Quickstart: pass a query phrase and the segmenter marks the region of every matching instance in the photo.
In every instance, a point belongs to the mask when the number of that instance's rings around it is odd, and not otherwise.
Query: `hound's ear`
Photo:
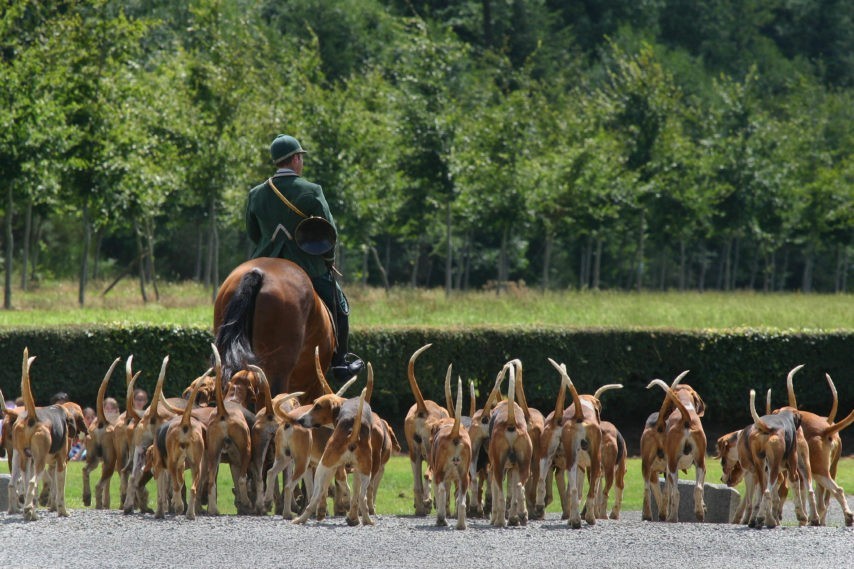
[[[802,423],[802,419],[801,414],[799,411],[795,410],[794,412],[793,410],[793,416],[796,429],[801,427]]]
[[[694,404],[697,411],[698,417],[703,417],[705,412],[705,405],[704,401],[700,398],[699,394],[695,391],[693,392]]]
[[[597,420],[601,422],[601,402],[597,399],[593,399],[593,402],[597,417]]]
[[[332,414],[333,422],[336,422],[338,418],[340,411],[340,405],[333,405],[331,411],[332,409]]]

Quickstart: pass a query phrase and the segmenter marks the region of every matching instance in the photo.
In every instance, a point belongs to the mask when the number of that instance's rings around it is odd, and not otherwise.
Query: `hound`
[[[566,384],[561,380],[555,408],[545,419],[539,447],[534,448],[535,455],[533,459],[540,463],[537,484],[533,519],[543,519],[545,515],[545,508],[551,500],[549,495],[552,486],[548,476],[556,471],[556,477],[562,512],[568,512],[568,506],[565,502],[566,494],[566,482],[565,475],[566,465],[565,456],[560,441],[560,435],[564,421],[564,411]]]
[[[186,387],[182,394],[182,399],[189,400],[192,392],[195,388],[197,391],[196,400],[196,405],[203,407],[208,406],[214,396],[215,379],[208,375],[204,375],[197,378]],[[178,403],[176,402],[170,402],[167,398],[167,403]]]
[[[380,483],[384,475],[385,467],[390,459],[393,450],[400,451],[400,446],[389,424],[377,414],[373,412],[371,430],[372,465],[371,480],[367,493],[368,513],[375,516],[375,502]],[[367,368],[367,380],[365,402],[369,404],[371,399],[374,383],[373,367],[368,361]]]
[[[96,420],[89,426],[88,431],[89,436],[86,445],[86,463],[82,470],[83,493],[82,498],[85,506],[91,506],[91,493],[90,474],[101,463],[101,475],[95,487],[96,509],[110,509],[110,482],[115,471],[117,462],[114,440],[114,426],[116,419],[109,420],[104,411],[104,400],[107,386],[116,366],[120,362],[120,358],[116,358],[105,375],[99,387],[96,400]]]
[[[679,505],[678,470],[685,470],[693,465],[696,472],[696,483],[694,491],[694,513],[699,522],[704,521],[705,511],[704,495],[705,465],[705,457],[707,441],[700,418],[704,415],[705,404],[697,393],[689,385],[681,384],[673,390],[661,380],[655,379],[647,386],[648,390],[654,385],[661,387],[677,408],[665,417],[659,414],[656,428],[660,433],[660,428],[664,426],[664,455],[666,463],[665,495],[664,500],[666,507],[666,519],[670,522],[677,522]]]
[[[745,428],[720,436],[716,443],[716,453],[715,458],[720,460],[722,473],[721,481],[729,487],[736,487],[743,481],[746,487],[730,522],[734,524],[749,524],[752,510],[752,503],[756,483],[751,461],[748,440],[754,425],[749,425]],[[788,494],[788,488],[785,478],[781,473],[779,478],[778,493],[779,500],[776,501],[780,509],[774,514],[779,518],[782,514],[782,506]],[[771,414],[771,407],[770,403],[771,391],[769,388],[766,399],[766,414]]]
[[[275,487],[264,490],[265,471],[272,462],[268,462],[270,445],[280,427],[280,422],[275,411],[276,408],[283,407],[280,411],[291,411],[297,409],[299,401],[290,394],[284,393],[272,398],[269,384],[262,381],[259,375],[251,370],[245,374],[255,376],[254,383],[258,389],[259,408],[256,413],[251,435],[252,439],[251,443],[252,453],[250,469],[250,478],[253,482],[251,493],[254,497],[256,514],[262,515],[268,511],[271,501],[264,500],[267,493],[272,497]],[[315,348],[315,373],[325,395],[334,395],[333,391],[325,379],[319,356],[319,349]],[[325,443],[331,434],[331,428],[322,430],[329,432],[314,432],[312,436],[312,444]],[[339,397],[355,380],[355,376],[339,390]],[[313,457],[315,465],[322,452],[322,445]],[[244,372],[238,372],[237,376]],[[304,395],[301,391],[300,397]]]
[[[115,422],[107,431],[112,431],[112,435],[116,465],[120,475],[120,504],[125,503],[131,473],[133,466],[133,432],[136,426],[142,418],[142,414],[137,411],[133,405],[133,395],[135,384],[141,372],[133,373],[132,368],[133,355],[127,358],[125,369],[126,373],[126,409],[117,418]],[[148,511],[147,504],[148,498],[146,489],[142,486],[137,493],[137,504],[141,511]]]
[[[26,485],[23,510],[24,520],[33,521],[38,519],[35,508],[37,484],[49,464],[55,464],[55,478],[51,482],[57,514],[62,517],[68,516],[65,501],[65,489],[66,463],[69,450],[68,426],[66,412],[58,404],[47,407],[36,407],[31,388],[29,370],[35,357],[30,358],[26,347],[23,356],[21,390],[24,401],[24,412],[18,416],[13,427],[13,437],[14,451],[17,456],[19,469],[23,473]],[[17,496],[10,496],[10,504],[17,504]],[[16,486],[10,483],[10,488]]]
[[[184,486],[184,472],[188,467],[191,471],[192,481],[185,515],[188,520],[195,520],[199,505],[198,492],[202,476],[205,451],[206,428],[203,422],[193,417],[192,413],[202,382],[196,381],[182,415],[174,417],[168,422],[161,425],[154,448],[156,460],[161,467],[157,480],[158,498],[156,518],[163,518],[171,486],[172,506],[175,512],[183,512],[182,490]]]
[[[809,455],[808,446],[802,432],[800,413],[793,407],[784,407],[772,414],[759,417],[755,407],[755,390],[750,389],[750,408],[754,423],[746,438],[749,449],[750,466],[745,466],[752,470],[756,482],[752,500],[752,510],[749,525],[758,529],[765,525],[771,529],[781,522],[778,514],[779,508],[774,507],[773,499],[777,494],[780,476],[785,471],[795,490],[796,514],[801,525],[806,524],[805,505],[805,497],[809,502],[810,521],[812,525],[819,525],[814,492],[810,473]]]
[[[19,415],[25,413],[25,407],[17,407],[7,410],[5,399],[0,390],[0,416],[3,420],[0,432],[0,449],[6,454],[10,475],[9,485],[7,490],[9,514],[19,513],[25,495],[23,473],[19,467],[19,463],[13,441],[14,425]]]
[[[641,468],[644,485],[642,508],[642,520],[647,521],[652,521],[651,500],[653,496],[659,509],[658,520],[663,522],[666,518],[666,504],[659,485],[659,475],[665,472],[667,467],[665,453],[665,438],[666,418],[674,408],[671,399],[665,396],[659,411],[653,413],[647,418],[640,440]],[[689,370],[685,370],[676,377],[671,384],[671,389],[675,389]]]
[[[602,448],[601,452],[602,470],[602,476],[596,489],[596,517],[600,519],[619,519],[625,482],[627,454],[627,448],[625,440],[614,424],[608,421],[600,421],[600,427],[602,434]],[[613,485],[615,489],[615,500],[611,513],[606,515],[609,498],[609,492]],[[594,397],[598,399],[599,389]]]
[[[283,494],[284,495],[282,517],[289,520],[294,516],[291,509],[294,487],[306,476],[310,481],[311,473],[308,468],[311,456],[312,442],[312,430],[299,424],[296,417],[280,405],[273,404],[270,400],[269,406],[277,418],[279,426],[274,435],[274,462],[266,474],[266,489],[263,499],[265,504],[271,504],[274,497],[275,480],[279,473],[288,469]],[[250,364],[250,369],[258,379],[261,387],[262,400],[266,400],[269,395],[269,383],[262,369]],[[288,396],[288,399],[297,399],[304,393],[298,392]],[[265,513],[269,506],[264,506]]]
[[[454,419],[444,419],[433,425],[431,451],[429,462],[433,475],[433,492],[436,498],[437,510],[437,526],[446,526],[447,497],[451,483],[456,484],[456,508],[457,520],[456,529],[461,530],[466,529],[466,496],[469,484],[469,468],[472,456],[471,441],[466,430],[461,428],[462,381],[459,377]]]
[[[470,515],[474,517],[484,517],[484,510],[491,510],[491,484],[488,468],[490,460],[488,451],[490,436],[490,419],[493,409],[501,399],[499,388],[508,368],[504,366],[498,374],[493,387],[482,409],[478,410],[472,410],[470,425],[468,429],[472,447],[472,458],[470,466],[470,486],[473,490],[473,497]],[[486,497],[484,498],[483,485],[486,485]],[[472,388],[472,401],[474,401],[474,393]]]
[[[511,526],[527,524],[528,514],[524,491],[524,487],[530,475],[530,465],[532,454],[532,444],[521,407],[515,403],[516,379],[516,368],[511,362],[505,365],[509,374],[508,401],[500,403],[494,408],[490,417],[490,430],[488,451],[492,477],[492,508],[490,521],[493,526],[502,527],[509,523]],[[505,520],[505,501],[503,487],[505,474],[508,474],[508,492],[510,496],[509,520]]]
[[[320,501],[325,498],[328,486],[338,468],[351,466],[354,472],[353,487],[350,508],[346,518],[348,525],[358,525],[360,520],[365,525],[374,525],[367,508],[367,493],[372,470],[372,459],[371,436],[372,414],[369,405],[365,403],[366,388],[359,398],[346,399],[343,403],[334,403],[326,408],[314,406],[312,410],[301,416],[297,421],[301,424],[323,424],[331,418],[324,415],[329,411],[336,417],[334,429],[316,470],[311,498],[304,511],[293,523],[302,524],[315,512]]]
[[[516,374],[516,391],[515,395],[523,412],[526,422],[534,454],[539,447],[545,426],[545,420],[542,412],[528,406],[523,385],[523,368],[520,359],[515,359],[510,362],[515,366]],[[526,506],[529,510],[534,509],[536,504],[536,496],[541,467],[540,461],[532,456],[531,467],[531,472],[525,487]]]
[[[169,412],[160,404],[162,397],[162,389],[169,356],[164,356],[151,404],[134,426],[129,447],[130,451],[130,470],[123,510],[125,514],[132,514],[137,504],[137,493],[143,491],[146,480],[143,475],[143,467],[145,463],[146,451],[154,441],[159,426],[172,418],[174,414]],[[128,402],[128,413],[131,414],[132,402]],[[147,505],[143,505],[140,511],[148,511]]]
[[[848,505],[844,490],[835,481],[837,466],[841,453],[841,444],[840,431],[854,423],[854,411],[838,423],[834,423],[838,403],[835,386],[829,374],[824,374],[833,395],[833,405],[827,419],[814,413],[804,411],[800,411],[801,427],[809,449],[809,461],[812,478],[817,482],[817,502],[820,524],[825,525],[830,498],[834,497],[841,506],[846,526],[852,526],[854,515]],[[794,374],[804,366],[800,365],[791,370],[787,377],[787,386],[789,407],[798,409],[792,383]]]
[[[622,384],[606,384],[597,389],[594,395],[576,395],[581,403],[577,405],[574,398],[572,404],[564,410],[565,396],[568,385],[573,385],[568,375],[564,364],[557,365],[552,359],[549,360],[561,375],[561,383],[554,411],[545,419],[543,433],[537,456],[540,466],[537,486],[535,512],[540,519],[544,516],[545,507],[549,501],[548,492],[551,488],[551,482],[547,480],[551,473],[556,472],[558,489],[562,510],[562,519],[570,519],[571,507],[564,474],[570,467],[563,441],[564,430],[570,421],[576,420],[577,409],[581,409],[582,414],[592,406],[596,411],[597,418],[601,407],[600,396],[607,391],[622,388]],[[593,473],[588,470],[585,459],[581,468],[586,471],[593,491],[598,492],[596,485],[598,478],[590,478]],[[580,493],[581,485],[575,492]],[[604,499],[607,504],[607,491]],[[616,465],[613,471],[617,475]],[[619,507],[615,512],[619,516]],[[581,479],[576,476],[576,483]],[[585,508],[584,515],[588,514]],[[568,381],[563,380],[564,375]]]
[[[222,368],[220,356],[215,344],[211,344],[215,363],[215,377],[214,392],[216,403],[216,411],[208,415],[205,421],[206,427],[205,449],[206,455],[202,476],[208,488],[208,514],[217,516],[217,478],[219,465],[224,455],[227,457],[235,487],[235,493],[239,513],[247,513],[252,510],[247,489],[247,479],[251,458],[251,439],[250,426],[246,416],[251,415],[254,423],[254,414],[250,414],[242,405],[234,403],[225,405],[222,386]]]
[[[587,470],[588,488],[584,509],[584,518],[588,525],[594,525],[596,521],[595,508],[596,486],[602,469],[601,451],[602,437],[600,421],[601,402],[594,396],[585,395],[582,399],[564,368],[549,357],[549,361],[560,374],[573,400],[573,404],[564,413],[564,423],[560,433],[560,443],[563,449],[569,475],[568,486],[569,497],[565,502],[570,510],[566,512],[570,528],[577,529],[581,528],[580,495],[583,483],[579,470]],[[611,388],[622,387],[615,384],[606,387]]]
[[[425,400],[418,386],[414,372],[414,365],[418,356],[433,345],[428,343],[414,352],[409,361],[408,368],[408,378],[411,389],[416,401],[408,411],[404,421],[404,431],[413,477],[413,496],[415,512],[417,516],[423,516],[428,514],[432,506],[429,494],[429,487],[425,485],[422,476],[422,461],[426,461],[429,455],[430,430],[429,422],[451,417],[441,405],[429,400]]]

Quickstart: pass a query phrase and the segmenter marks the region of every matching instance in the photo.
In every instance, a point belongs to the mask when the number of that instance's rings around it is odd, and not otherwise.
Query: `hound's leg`
[[[302,514],[292,522],[296,524],[304,524],[308,519],[316,510],[321,499],[325,500],[328,487],[330,482],[334,476],[336,468],[331,468],[320,463],[315,472],[313,491],[310,500]]]

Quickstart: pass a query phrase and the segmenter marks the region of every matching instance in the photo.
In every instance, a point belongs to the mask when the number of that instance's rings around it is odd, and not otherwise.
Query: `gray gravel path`
[[[639,512],[624,512],[620,521],[603,520],[591,527],[584,524],[581,530],[571,530],[555,515],[519,528],[492,529],[484,519],[470,520],[466,532],[434,527],[435,518],[418,518],[407,516],[375,516],[376,526],[349,528],[340,517],[297,527],[276,517],[200,516],[195,522],[175,517],[157,521],[150,515],[125,515],[117,511],[76,510],[62,520],[52,513],[40,510],[41,520],[25,524],[19,515],[0,514],[0,562],[4,568],[206,568],[402,568],[582,567],[644,567],[689,569],[718,568],[851,568],[854,551],[854,529],[843,527],[838,504],[832,504],[827,527],[787,527],[759,531],[727,524],[673,524],[641,522]],[[789,503],[784,522],[795,520]]]

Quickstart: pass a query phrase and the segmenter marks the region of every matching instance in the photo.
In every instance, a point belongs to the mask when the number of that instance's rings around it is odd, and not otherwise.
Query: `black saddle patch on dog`
[[[37,421],[48,423],[51,437],[51,443],[49,453],[54,454],[63,448],[68,436],[68,429],[65,410],[55,405],[49,407],[37,409],[36,415]]]
[[[166,457],[167,453],[166,437],[168,430],[168,423],[164,423],[157,428],[156,435],[155,439],[156,439],[157,448],[161,455],[161,456]]]

